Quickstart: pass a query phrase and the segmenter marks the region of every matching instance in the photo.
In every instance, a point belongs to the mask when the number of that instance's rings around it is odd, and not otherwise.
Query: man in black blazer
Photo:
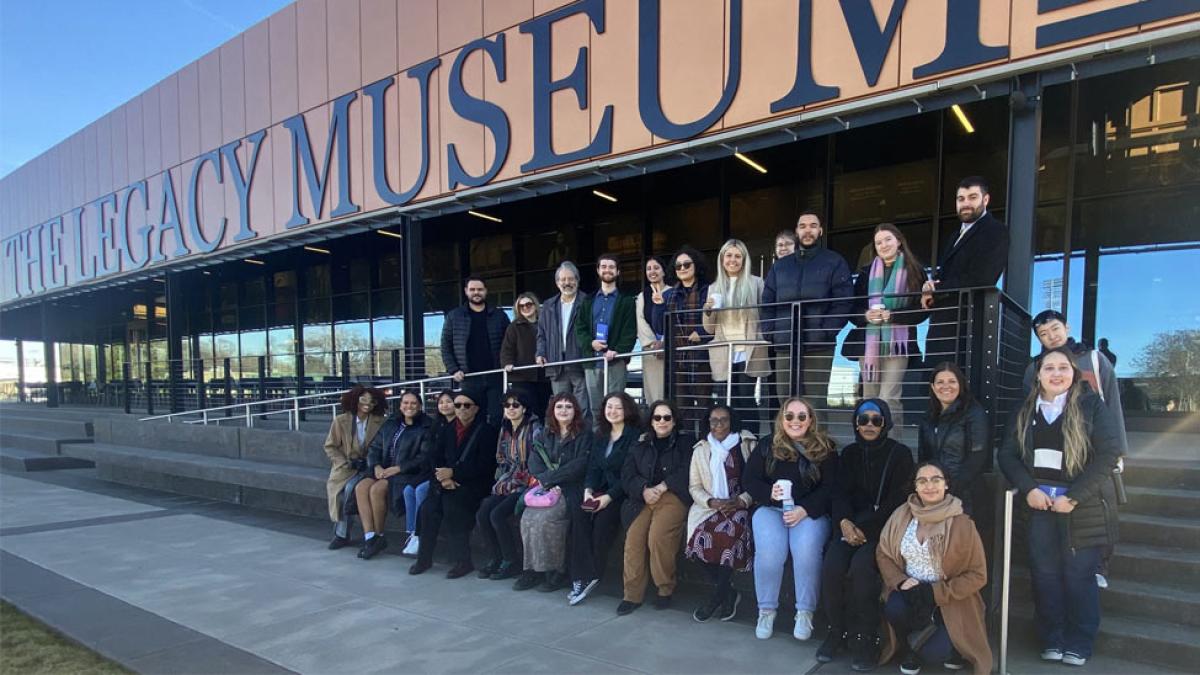
[[[931,280],[924,282],[924,307],[938,309],[931,316],[931,322],[927,338],[926,360],[931,363],[943,361],[959,361],[962,356],[962,344],[955,345],[958,293],[940,293],[934,296],[933,291],[948,291],[976,287],[994,286],[1006,267],[1009,247],[1009,234],[1006,225],[995,218],[987,210],[990,197],[986,180],[979,176],[970,176],[960,180],[956,195],[956,207],[961,223],[959,231],[948,244],[940,258]]]

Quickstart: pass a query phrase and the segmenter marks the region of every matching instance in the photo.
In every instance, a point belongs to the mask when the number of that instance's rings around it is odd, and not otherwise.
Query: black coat
[[[779,346],[787,345],[791,339],[791,307],[772,304],[827,299],[831,302],[807,302],[802,309],[802,322],[803,334],[796,336],[798,341],[821,349],[832,348],[838,332],[845,324],[853,303],[849,299],[853,292],[850,269],[844,258],[839,254],[820,246],[809,249],[797,248],[796,252],[779,260],[773,264],[765,279],[760,316],[763,337]]]
[[[1072,513],[1058,516],[1069,518],[1070,546],[1074,548],[1115,544],[1118,538],[1114,491],[1110,475],[1122,452],[1121,442],[1114,418],[1098,396],[1088,388],[1080,397],[1079,402],[1086,432],[1090,442],[1089,456],[1081,472],[1070,479],[1066,496],[1078,502]],[[1032,474],[1032,452],[1023,456],[1017,436],[1017,423],[1019,409],[1013,412],[1004,441],[997,455],[997,462],[1006,479],[1018,490],[1020,507],[1029,512],[1026,497],[1031,490],[1038,489],[1038,483]],[[1025,446],[1032,449],[1032,425],[1026,436]]]
[[[625,495],[622,479],[622,471],[629,452],[637,443],[639,434],[637,429],[631,426],[626,426],[622,434],[613,445],[612,452],[605,456],[609,439],[607,434],[595,434],[589,458],[587,474],[585,480],[585,487],[596,493],[603,492],[609,495],[615,502],[619,502]]]
[[[374,476],[375,467],[389,468],[392,464],[388,460],[394,453],[400,472],[395,478],[402,484],[415,486],[432,478],[433,472],[428,460],[428,446],[426,439],[432,426],[432,421],[425,413],[420,413],[412,426],[405,430],[396,441],[393,449],[392,444],[400,425],[399,421],[394,417],[390,417],[384,421],[368,449],[367,458],[368,476]]]
[[[912,483],[915,471],[910,447],[886,437],[882,442],[869,443],[855,442],[843,449],[833,497],[833,534],[838,536],[840,522],[846,518],[862,531],[868,541],[878,541],[881,530],[890,516],[907,498],[912,491]]]
[[[985,211],[984,215],[973,225],[961,242],[955,242],[959,233],[954,232],[941,257],[933,278],[939,281],[938,290],[944,290],[985,286],[994,286],[1006,267],[1009,248],[1009,234],[1007,226]]]
[[[446,372],[452,374],[458,371],[468,372],[468,362],[467,345],[471,323],[470,308],[464,305],[452,310],[446,314],[441,337],[441,353]],[[510,321],[503,310],[488,304],[485,309],[490,352],[493,361],[489,369],[500,368],[499,355],[505,333]]]
[[[920,423],[918,433],[918,462],[935,461],[942,465],[946,472],[951,494],[960,498],[967,512],[972,513],[974,492],[978,486],[978,481],[990,458],[990,427],[986,412],[978,402],[972,401],[965,411],[957,401],[943,411],[936,422],[924,416]]]
[[[832,494],[839,461],[836,452],[830,452],[827,458],[817,465],[818,474],[815,479],[809,476],[800,461],[792,462],[777,461],[768,469],[768,459],[772,453],[771,436],[760,439],[755,450],[747,459],[742,478],[743,487],[751,496],[757,506],[782,506],[781,502],[771,499],[772,489],[776,480],[787,479],[792,481],[792,495],[795,505],[803,507],[810,518],[820,518],[830,512]],[[804,464],[809,460],[803,459]]]
[[[569,504],[577,504],[582,501],[584,478],[587,472],[591,435],[585,432],[570,437],[565,440],[549,428],[544,428],[538,438],[534,438],[534,447],[529,456],[529,469],[532,476],[545,488],[560,487]]]
[[[489,423],[480,415],[475,418],[461,445],[457,443],[456,424],[450,423],[443,425],[439,432],[437,442],[433,444],[429,458],[431,468],[449,467],[453,469],[453,480],[460,484],[459,490],[464,490],[477,501],[490,493],[496,468],[496,450],[498,438],[498,429]],[[440,485],[435,481],[431,487],[440,490]]]
[[[692,504],[689,488],[691,459],[695,439],[690,435],[677,430],[672,432],[665,449],[660,452],[653,443],[654,432],[643,433],[628,453],[622,468],[621,481],[626,497],[622,506],[622,520],[627,525],[633,521],[644,508],[643,489],[653,486],[652,480],[657,468],[661,468],[668,491],[675,495],[686,507]]]

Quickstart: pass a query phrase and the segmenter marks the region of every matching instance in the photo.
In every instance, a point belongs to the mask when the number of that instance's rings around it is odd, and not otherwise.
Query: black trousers
[[[418,522],[418,532],[420,540],[418,556],[419,561],[430,565],[433,561],[439,534],[444,526],[446,531],[451,560],[455,563],[471,562],[469,543],[470,532],[475,523],[475,517],[478,507],[479,499],[477,495],[463,488],[455,490],[444,490],[439,486],[434,486],[421,506]]]
[[[822,565],[821,601],[830,625],[835,631],[876,635],[880,623],[881,611],[880,604],[881,580],[875,559],[877,541],[870,541],[858,547],[851,546],[840,539],[835,531],[834,538],[827,547]]]
[[[509,522],[515,517],[515,507],[520,496],[516,494],[509,495],[490,495],[481,502],[476,518],[477,524],[488,545],[491,559],[497,558],[514,563],[520,568],[521,553]]]
[[[578,503],[569,505],[571,527],[568,540],[569,550],[569,569],[572,579],[586,581],[601,578],[606,568],[608,555],[621,524],[620,513],[621,501],[613,501],[604,509],[593,514],[583,510]]]

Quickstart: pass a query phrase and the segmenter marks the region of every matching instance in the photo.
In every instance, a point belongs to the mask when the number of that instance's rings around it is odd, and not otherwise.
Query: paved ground
[[[786,631],[765,642],[755,640],[748,622],[695,624],[689,606],[660,612],[647,607],[628,617],[615,617],[616,596],[602,595],[570,608],[561,594],[514,593],[507,584],[474,579],[444,580],[441,566],[418,578],[405,574],[409,562],[390,553],[368,562],[358,561],[351,550],[325,551],[327,527],[321,522],[100,482],[89,469],[18,475],[0,474],[0,595],[91,648],[142,672],[342,672],[397,671],[419,673],[641,672],[658,673],[848,673],[845,662],[819,666],[814,659],[815,643],[798,643]],[[1067,672],[1063,666],[1047,668],[1032,659],[1029,645],[1017,645],[1010,672]],[[1147,666],[1100,658],[1090,663],[1089,673],[1145,673]],[[899,672],[890,664],[876,672]]]

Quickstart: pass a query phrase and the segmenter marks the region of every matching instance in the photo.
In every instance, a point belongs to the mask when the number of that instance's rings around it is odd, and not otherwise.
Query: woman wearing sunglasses
[[[523,591],[537,586],[540,592],[551,592],[567,586],[566,565],[567,539],[570,521],[567,504],[582,501],[584,479],[587,469],[591,436],[585,428],[584,413],[577,399],[571,393],[563,392],[552,396],[546,412],[547,417],[542,434],[534,439],[533,452],[529,458],[529,470],[535,482],[530,489],[545,492],[541,501],[534,503],[526,498],[520,526],[524,555],[524,571],[513,585],[514,590]]]
[[[887,436],[893,426],[889,405],[881,399],[867,399],[859,404],[853,415],[856,441],[843,449],[832,507],[833,534],[826,550],[821,572],[822,605],[829,623],[827,636],[817,652],[817,661],[828,662],[849,645],[854,671],[865,672],[875,669],[880,647],[878,628],[880,621],[880,579],[874,556],[880,532],[891,513],[903,503],[909,494],[914,471],[911,449]]]
[[[530,366],[536,364],[536,343],[540,305],[537,295],[531,292],[525,292],[518,296],[515,305],[515,318],[505,331],[499,354],[501,367],[509,371],[508,380],[511,389],[523,392],[530,405],[529,411],[544,411],[550,394],[550,388],[542,368],[530,368],[516,369],[517,367]]]
[[[762,443],[747,461],[743,484],[757,506],[751,519],[755,549],[754,574],[759,613],[755,636],[764,640],[772,637],[785,565],[790,552],[792,560],[796,615],[793,636],[799,640],[807,640],[812,634],[812,619],[818,600],[822,546],[828,537],[830,500],[838,463],[835,443],[821,427],[811,404],[805,399],[793,397],[786,400],[775,419],[773,434]]]
[[[647,581],[647,555],[649,556],[650,574],[657,589],[655,609],[669,608],[677,582],[676,565],[691,497],[689,491],[689,474],[694,438],[678,428],[678,410],[672,402],[661,400],[651,404],[650,430],[642,435],[627,457],[622,472],[622,483],[626,497],[622,510],[622,520],[628,527],[624,544],[623,575],[624,586],[623,599],[617,608],[617,615],[627,615],[641,606],[645,594]]]
[[[672,265],[678,283],[666,291],[664,304],[655,306],[656,318],[665,328],[668,314],[672,325],[670,338],[675,348],[695,347],[712,340],[712,334],[704,328],[703,313],[709,291],[706,266],[700,253],[693,248],[684,246],[673,256]],[[674,352],[674,364],[675,400],[684,419],[675,421],[683,430],[693,434],[697,433],[706,410],[711,403],[712,383],[708,352],[702,349],[688,349]]]
[[[929,377],[930,392],[928,414],[920,423],[918,439],[918,461],[936,461],[945,468],[951,492],[962,501],[964,511],[971,515],[973,508],[973,495],[990,454],[989,434],[990,428],[985,410],[972,396],[965,377],[956,364],[943,361],[935,366]]]
[[[496,450],[497,470],[491,494],[482,501],[476,517],[478,527],[488,545],[490,559],[478,572],[479,578],[501,580],[517,576],[522,568],[519,549],[509,522],[515,516],[516,506],[528,486],[530,477],[528,460],[533,451],[534,440],[542,433],[542,424],[534,413],[528,396],[520,390],[510,390],[503,398],[501,404],[503,418]]]
[[[949,670],[961,670],[965,665],[964,658],[972,663],[975,675],[991,673],[992,659],[984,617],[984,605],[979,593],[987,578],[987,566],[982,542],[972,519],[964,513],[961,500],[949,493],[946,472],[937,462],[924,462],[917,466],[914,493],[890,516],[881,534],[876,556],[884,588],[886,617],[890,628],[883,659],[886,663],[896,651],[901,654],[900,671],[905,675],[918,675],[924,662],[941,663]]]

